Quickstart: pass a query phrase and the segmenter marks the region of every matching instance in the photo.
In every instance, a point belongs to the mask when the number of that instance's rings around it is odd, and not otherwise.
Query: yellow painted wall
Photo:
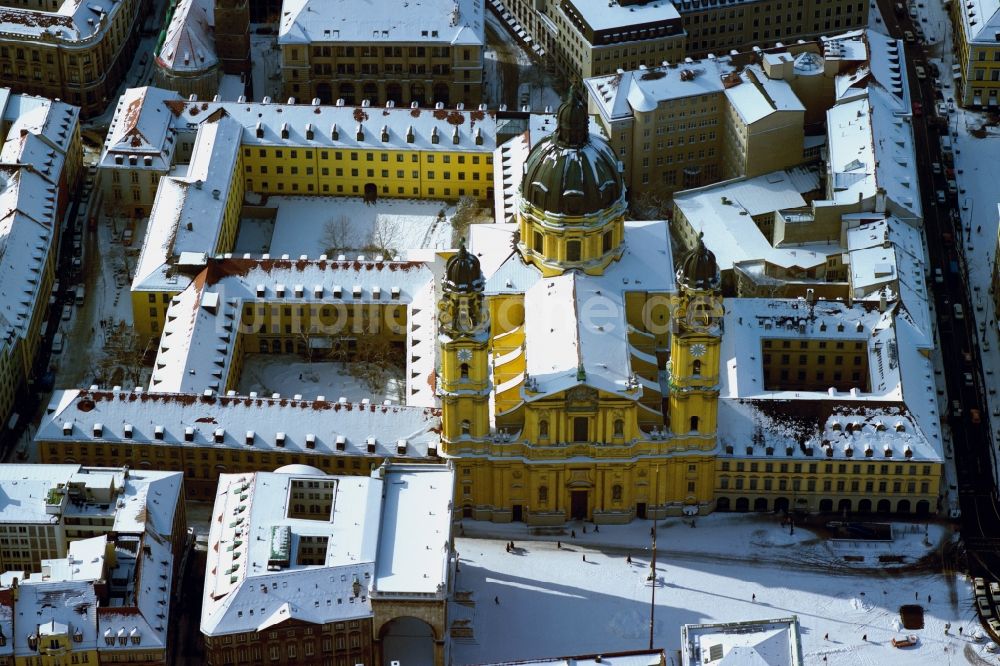
[[[484,202],[492,197],[493,177],[492,154],[488,152],[353,149],[299,148],[245,145],[242,150],[243,164],[242,168],[246,190],[271,195],[306,194],[364,196],[366,183],[376,185],[378,196],[398,198],[448,199],[470,196]],[[451,141],[450,137],[441,136],[442,146]],[[352,132],[352,128],[340,128],[339,132]]]

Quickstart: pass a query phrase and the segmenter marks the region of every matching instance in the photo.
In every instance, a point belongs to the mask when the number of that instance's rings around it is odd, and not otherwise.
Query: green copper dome
[[[618,158],[607,142],[589,132],[589,119],[585,101],[575,85],[557,111],[557,127],[553,134],[538,142],[532,149],[526,161],[521,194],[523,200],[545,212],[559,215],[582,216],[599,212],[611,206],[624,196],[625,189]]]

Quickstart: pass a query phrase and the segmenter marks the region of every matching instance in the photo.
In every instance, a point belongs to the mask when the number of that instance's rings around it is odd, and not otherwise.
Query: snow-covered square
[[[677,658],[681,625],[798,617],[805,664],[892,664],[997,663],[975,613],[970,585],[962,574],[941,569],[941,554],[953,534],[949,527],[929,525],[918,524],[895,524],[893,543],[831,541],[799,525],[793,533],[774,515],[717,514],[698,518],[694,527],[679,517],[658,523],[657,577],[654,646]],[[563,531],[555,528],[546,535],[530,536],[523,525],[494,525],[465,520],[456,547],[460,554],[457,599],[450,611],[452,627],[472,627],[473,637],[453,641],[453,664],[466,664],[648,648],[650,613],[650,521],[639,521],[623,526],[603,526],[595,533],[593,524],[569,523]],[[919,605],[923,612],[923,629],[903,629],[899,612],[901,605]],[[916,633],[918,645],[904,650],[892,647],[892,638]],[[903,558],[903,565],[879,564],[882,559]],[[507,553],[506,542],[514,541],[514,550]],[[863,561],[850,564],[844,555]]]

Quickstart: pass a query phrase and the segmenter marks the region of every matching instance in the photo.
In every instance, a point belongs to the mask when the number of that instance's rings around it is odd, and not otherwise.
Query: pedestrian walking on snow
[[[628,554],[626,559],[626,563],[629,565],[633,564],[631,559],[630,554]]]
[[[829,640],[829,633],[826,633],[824,636],[824,640]]]
[[[596,524],[595,523],[594,529],[595,533],[598,532],[599,532],[599,526]]]
[[[586,557],[584,553],[582,556],[582,561],[586,562]]]
[[[755,593],[753,594],[752,595],[752,602],[756,603],[756,597]]]
[[[561,549],[562,548],[561,543],[561,541],[557,541],[557,549]]]
[[[571,536],[572,538],[576,538],[576,535],[575,530],[571,530]]]
[[[865,642],[867,642],[867,634],[865,634],[862,636],[862,640]]]
[[[500,604],[498,596],[497,597],[496,595],[494,600],[496,605],[498,605]]]

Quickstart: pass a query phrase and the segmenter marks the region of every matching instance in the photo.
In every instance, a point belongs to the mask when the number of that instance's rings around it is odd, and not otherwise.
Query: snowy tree
[[[665,220],[671,217],[673,210],[673,203],[670,197],[656,192],[652,190],[647,190],[633,199],[630,206],[631,218],[638,220]]]
[[[371,394],[380,393],[386,385],[392,373],[394,356],[392,348],[389,342],[383,338],[371,336],[358,339],[353,361],[347,365],[351,376],[359,380]]]
[[[453,231],[453,244],[457,245],[458,241],[462,238],[467,237],[469,226],[477,221],[482,212],[477,200],[469,196],[463,196],[458,200],[455,212],[451,219],[451,223]]]
[[[376,254],[381,254],[387,259],[393,258],[399,250],[398,246],[402,238],[403,229],[397,218],[381,215],[376,217],[376,221],[371,231],[364,251]]]
[[[326,254],[333,255],[345,250],[349,250],[350,220],[346,215],[340,215],[339,217],[329,220],[324,226],[320,242]]]

